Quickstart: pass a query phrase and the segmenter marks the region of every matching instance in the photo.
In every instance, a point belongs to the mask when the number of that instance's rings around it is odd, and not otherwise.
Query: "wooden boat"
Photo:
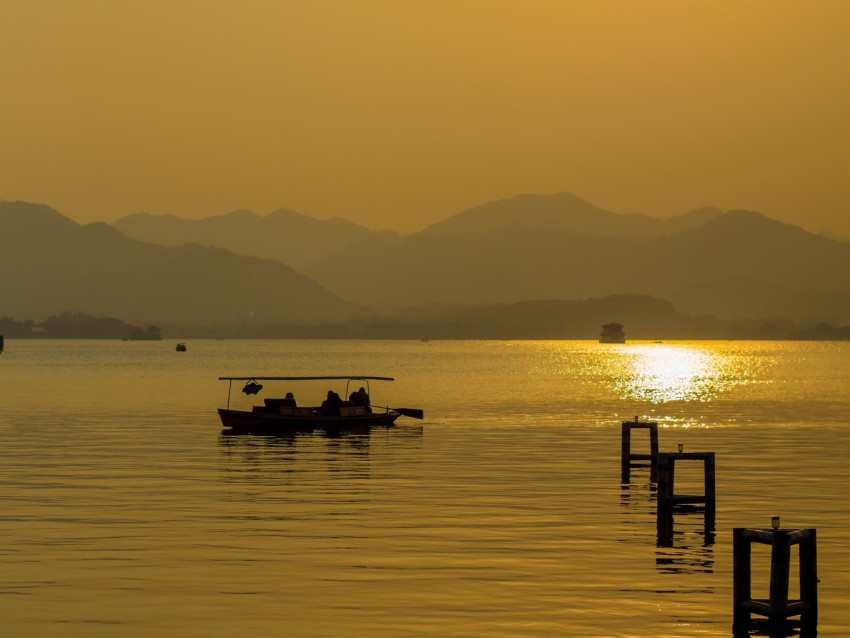
[[[360,376],[345,376],[297,377],[218,377],[229,382],[227,407],[217,409],[226,434],[285,434],[318,429],[335,431],[346,430],[367,430],[373,427],[390,427],[401,415],[418,419],[424,418],[424,412],[420,409],[375,406],[370,403],[371,392],[370,381],[393,381],[392,377]],[[349,397],[352,382],[365,383],[366,403],[358,405],[353,402],[340,400],[336,406],[319,405],[303,406],[296,405],[295,398],[290,394],[283,398],[265,398],[262,405],[254,405],[251,410],[239,410],[229,408],[233,381],[246,381],[242,391],[247,395],[258,394],[263,388],[259,381],[325,381],[346,381],[345,397]]]

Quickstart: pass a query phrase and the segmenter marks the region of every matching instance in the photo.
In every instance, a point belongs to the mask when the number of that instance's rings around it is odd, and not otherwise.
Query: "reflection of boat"
[[[178,343],[176,347],[176,351],[180,352],[184,352],[188,350],[185,343],[181,342],[179,343]]]
[[[623,325],[616,323],[610,323],[602,326],[602,330],[599,341],[601,343],[625,343],[625,334],[623,331]]]
[[[359,376],[325,376],[321,377],[218,377],[229,382],[227,408],[219,408],[218,412],[226,433],[277,434],[318,429],[333,430],[366,429],[377,426],[392,426],[400,415],[422,420],[424,414],[421,409],[375,406],[370,403],[371,389],[368,382],[377,380],[392,381],[391,377]],[[355,399],[347,401],[340,400],[338,404],[309,406],[298,406],[294,397],[289,393],[286,398],[266,398],[262,405],[254,405],[250,411],[230,409],[230,396],[233,381],[246,381],[242,391],[246,394],[256,394],[264,387],[257,381],[318,381],[322,380],[346,381],[345,396]],[[364,382],[366,392],[365,401],[358,401],[355,393],[349,394],[351,381]]]

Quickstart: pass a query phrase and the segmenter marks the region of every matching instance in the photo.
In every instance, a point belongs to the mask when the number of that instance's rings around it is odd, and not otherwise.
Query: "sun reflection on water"
[[[707,402],[738,385],[750,382],[752,371],[742,368],[737,358],[726,356],[714,350],[685,345],[636,344],[621,352],[621,356],[609,359],[611,380],[618,394],[623,398],[642,400],[657,404],[675,401]]]

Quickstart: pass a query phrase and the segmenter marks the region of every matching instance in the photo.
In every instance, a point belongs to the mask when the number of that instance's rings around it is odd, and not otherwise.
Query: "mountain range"
[[[14,317],[39,319],[66,311],[112,316],[132,321],[157,323],[259,325],[280,322],[315,322],[352,318],[367,311],[353,303],[343,301],[304,275],[277,261],[237,255],[225,249],[189,243],[173,247],[161,246],[131,238],[103,222],[82,226],[47,206],[20,202],[0,202],[0,272],[4,273],[0,287],[0,314]]]
[[[529,302],[595,299],[619,295],[620,303],[648,296],[671,303],[676,312],[696,317],[711,316],[721,320],[759,320],[850,323],[850,244],[811,233],[752,211],[703,208],[667,219],[605,211],[569,193],[550,195],[523,195],[466,209],[412,235],[376,232],[340,219],[319,220],[285,209],[263,216],[245,210],[199,220],[148,214],[130,215],[110,225],[100,223],[81,226],[44,205],[0,201],[0,268],[8,274],[0,288],[0,314],[36,317],[66,311],[109,313],[127,320],[234,325],[335,322],[382,317],[381,321],[412,320],[409,308],[426,317],[439,307],[441,316],[466,316],[481,325],[488,313],[516,323],[522,319],[506,317],[519,308],[539,319],[554,312],[553,307]],[[625,314],[609,307],[611,315]]]
[[[694,315],[711,314],[724,319],[762,319],[821,320],[844,323],[850,321],[850,246],[771,219],[757,212],[702,209],[663,221],[640,215],[620,215],[596,209],[580,199],[565,195],[549,197],[523,196],[471,209],[391,245],[372,238],[302,267],[302,271],[342,297],[350,290],[359,290],[358,302],[386,309],[434,302],[471,304],[516,302],[532,299],[579,299],[625,293],[652,295],[673,302],[678,310]]]
[[[391,244],[399,240],[399,234],[389,231],[376,233],[366,228],[342,219],[318,220],[288,209],[281,209],[264,216],[245,210],[239,210],[223,215],[212,216],[198,220],[190,220],[171,215],[155,215],[148,213],[138,213],[121,218],[111,225],[127,236],[165,246],[177,246],[189,243],[223,247],[240,254],[277,260],[294,268],[299,268],[318,259],[326,258],[354,242],[376,238]]]

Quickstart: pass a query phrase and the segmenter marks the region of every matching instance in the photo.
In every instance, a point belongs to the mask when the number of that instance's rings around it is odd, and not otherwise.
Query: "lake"
[[[818,529],[820,636],[850,636],[850,528],[847,430],[850,425],[850,344],[831,342],[639,342],[611,346],[588,341],[305,341],[195,340],[176,353],[175,342],[8,340],[0,361],[0,561],[0,635],[7,637],[416,637],[730,637],[732,620],[732,528],[766,528],[776,513],[785,527]],[[392,376],[396,381],[371,383],[373,404],[425,409],[425,420],[399,419],[395,428],[331,437],[320,432],[292,437],[223,437],[216,410],[228,402],[228,384],[218,376],[311,376],[342,374]],[[620,474],[620,423],[636,417],[659,422],[661,449],[717,453],[717,510],[713,529],[701,513],[676,515],[671,543],[658,543],[655,487],[646,468],[634,468],[626,484]],[[237,408],[293,390],[301,404],[317,403],[333,383],[266,384],[259,397],[247,397],[235,383],[230,400]],[[753,595],[768,597],[769,547],[753,549]],[[701,490],[701,464],[691,469],[677,469],[677,491]],[[632,451],[648,451],[648,440],[638,431]]]

